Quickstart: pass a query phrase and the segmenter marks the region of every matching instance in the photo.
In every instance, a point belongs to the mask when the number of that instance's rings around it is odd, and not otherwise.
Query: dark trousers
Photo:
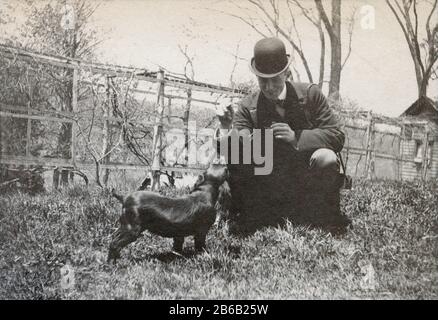
[[[241,228],[250,230],[269,225],[277,225],[287,218],[296,223],[321,226],[339,223],[341,216],[340,212],[339,164],[336,154],[330,149],[319,149],[313,152],[291,152],[291,149],[277,152],[274,148],[273,171],[268,175],[254,175],[254,165],[228,165],[231,175],[230,185],[232,196],[232,203],[231,218]]]

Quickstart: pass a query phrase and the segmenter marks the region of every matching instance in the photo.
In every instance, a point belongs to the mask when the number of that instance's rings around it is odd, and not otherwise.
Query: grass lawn
[[[33,196],[18,194],[0,196],[0,299],[196,299],[200,298],[211,299],[321,299],[371,298],[386,299],[438,299],[438,193],[436,184],[358,181],[352,191],[343,191],[342,209],[353,221],[353,228],[344,236],[337,238],[321,231],[288,225],[284,228],[266,228],[247,238],[227,237],[223,229],[210,231],[207,243],[208,253],[193,255],[193,239],[187,239],[184,257],[171,254],[172,241],[145,232],[143,237],[123,250],[122,257],[116,265],[106,264],[107,248],[120,212],[120,203],[107,192],[76,187],[61,191]]]

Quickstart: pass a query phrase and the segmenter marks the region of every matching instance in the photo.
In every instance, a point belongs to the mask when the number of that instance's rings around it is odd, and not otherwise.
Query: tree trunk
[[[330,37],[331,43],[331,69],[329,91],[329,95],[337,99],[339,98],[340,84],[341,79],[342,59],[341,34],[341,0],[332,0],[332,32]]]
[[[189,127],[189,119],[191,107],[192,92],[190,88],[187,91],[187,102],[186,107],[184,111],[183,120],[184,127],[185,139],[184,149],[186,153],[185,154],[185,164],[188,164],[189,154],[189,134],[190,136]]]
[[[164,72],[161,68],[157,76],[158,83],[157,88],[157,97],[156,104],[154,109],[155,123],[154,127],[153,146],[153,159],[151,169],[152,169],[151,176],[152,181],[151,184],[151,190],[156,191],[160,186],[160,171],[162,155],[162,125],[164,105]]]
[[[70,171],[66,169],[64,169],[63,171],[62,169],[61,176],[61,184],[64,188],[64,186],[68,186],[69,185],[69,181]]]
[[[62,159],[69,159],[73,157],[71,153],[72,133],[72,123],[62,123],[60,134],[58,140],[58,151]],[[63,94],[62,98],[64,102],[64,107],[62,111],[73,112],[73,107],[74,73],[73,69],[67,69],[66,74],[67,83],[63,89]],[[71,35],[64,40],[69,42],[65,44],[70,47],[70,51],[67,55],[71,58],[75,58],[76,54],[77,44],[77,36],[74,30]],[[70,170],[61,170],[61,185],[65,186],[69,184],[69,180]],[[56,175],[54,172],[54,178]]]
[[[103,134],[102,153],[102,162],[107,165],[110,161],[110,156],[109,152],[111,148],[110,147],[111,142],[110,141],[111,137],[110,136],[111,131],[110,129],[110,125],[108,120],[104,120]],[[104,109],[105,107],[104,113],[105,117],[109,117],[111,114],[110,108],[111,98],[111,94],[110,89],[109,80],[107,77],[107,101],[104,105]],[[110,170],[108,169],[104,169],[103,182],[104,185],[107,186],[109,178]]]
[[[320,38],[321,49],[320,54],[320,64],[319,77],[318,86],[322,89],[324,81],[325,67],[325,37],[324,32],[321,25],[321,20],[320,18],[319,23],[318,30]]]
[[[52,183],[52,187],[55,191],[56,190],[59,188],[59,181],[60,173],[58,167],[56,170],[55,168],[53,172]]]
[[[426,97],[427,95],[427,90],[432,73],[432,68],[427,68],[429,69],[426,69],[421,80],[421,82],[419,86],[419,98],[424,97],[422,96]]]
[[[61,158],[66,159],[71,159],[71,150],[72,128],[72,123],[64,123],[61,125],[60,134],[58,140],[58,150]],[[60,172],[61,186],[67,186],[69,183],[69,170],[61,169],[60,168]],[[56,176],[54,173],[54,177]],[[58,174],[59,176],[59,171]]]
[[[340,41],[332,41],[331,56],[331,69],[330,78],[329,91],[329,95],[335,99],[339,98],[340,85],[341,77],[341,64],[342,64],[341,60],[342,54]]]
[[[331,52],[331,67],[330,72],[329,95],[335,99],[339,98],[340,85],[342,68],[342,58],[341,35],[341,0],[332,0],[331,23],[322,4],[321,0],[314,0],[317,9],[321,19],[322,20],[330,38]]]
[[[424,77],[421,82],[420,86],[419,87],[419,98],[428,96],[427,95],[427,93],[428,81],[429,77]]]

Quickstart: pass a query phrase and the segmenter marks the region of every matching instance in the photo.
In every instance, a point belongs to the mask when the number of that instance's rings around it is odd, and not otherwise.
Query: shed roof
[[[422,97],[418,99],[408,108],[400,115],[403,116],[413,116],[428,115],[432,118],[434,118],[438,117],[438,104],[428,97],[424,96],[422,96]]]

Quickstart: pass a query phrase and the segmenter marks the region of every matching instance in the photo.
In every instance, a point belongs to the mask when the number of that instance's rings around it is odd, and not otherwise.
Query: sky
[[[104,0],[96,11],[91,25],[101,30],[104,41],[96,51],[99,61],[148,68],[154,70],[160,65],[173,72],[184,72],[185,58],[178,47],[186,47],[193,60],[196,80],[216,84],[228,85],[235,60],[233,56],[238,45],[238,58],[233,79],[240,81],[256,80],[249,68],[249,61],[252,57],[254,43],[262,37],[236,18],[223,13],[229,13],[243,17],[252,11],[238,8],[227,1],[215,0]],[[341,95],[357,102],[361,108],[390,116],[398,116],[415,101],[418,93],[413,65],[406,42],[400,28],[385,2],[381,0],[343,0],[343,50],[345,56],[348,46],[348,18],[356,7],[356,19],[353,30],[352,53],[342,73],[341,88]],[[299,29],[304,50],[314,75],[314,82],[318,80],[319,58],[319,41],[316,29],[296,10],[297,18],[296,22]],[[369,19],[369,7],[375,12],[375,27],[370,29],[363,27],[364,19]],[[436,82],[430,84],[428,94],[432,98],[438,97],[438,87]],[[302,81],[308,81],[302,68],[297,60]],[[313,1],[305,0],[301,2],[307,6],[313,6]],[[240,6],[245,6],[246,0],[234,0]],[[329,50],[327,46],[326,64],[330,62]],[[287,14],[287,7],[280,7],[282,14]],[[12,3],[17,0],[0,0],[0,4],[6,2]],[[426,12],[422,10],[419,15],[423,19]],[[292,53],[292,48],[287,44],[287,51]],[[323,90],[326,94],[328,90],[326,85]],[[322,1],[328,7],[330,2]],[[20,18],[20,11],[14,13]],[[330,75],[326,72],[327,81]]]

